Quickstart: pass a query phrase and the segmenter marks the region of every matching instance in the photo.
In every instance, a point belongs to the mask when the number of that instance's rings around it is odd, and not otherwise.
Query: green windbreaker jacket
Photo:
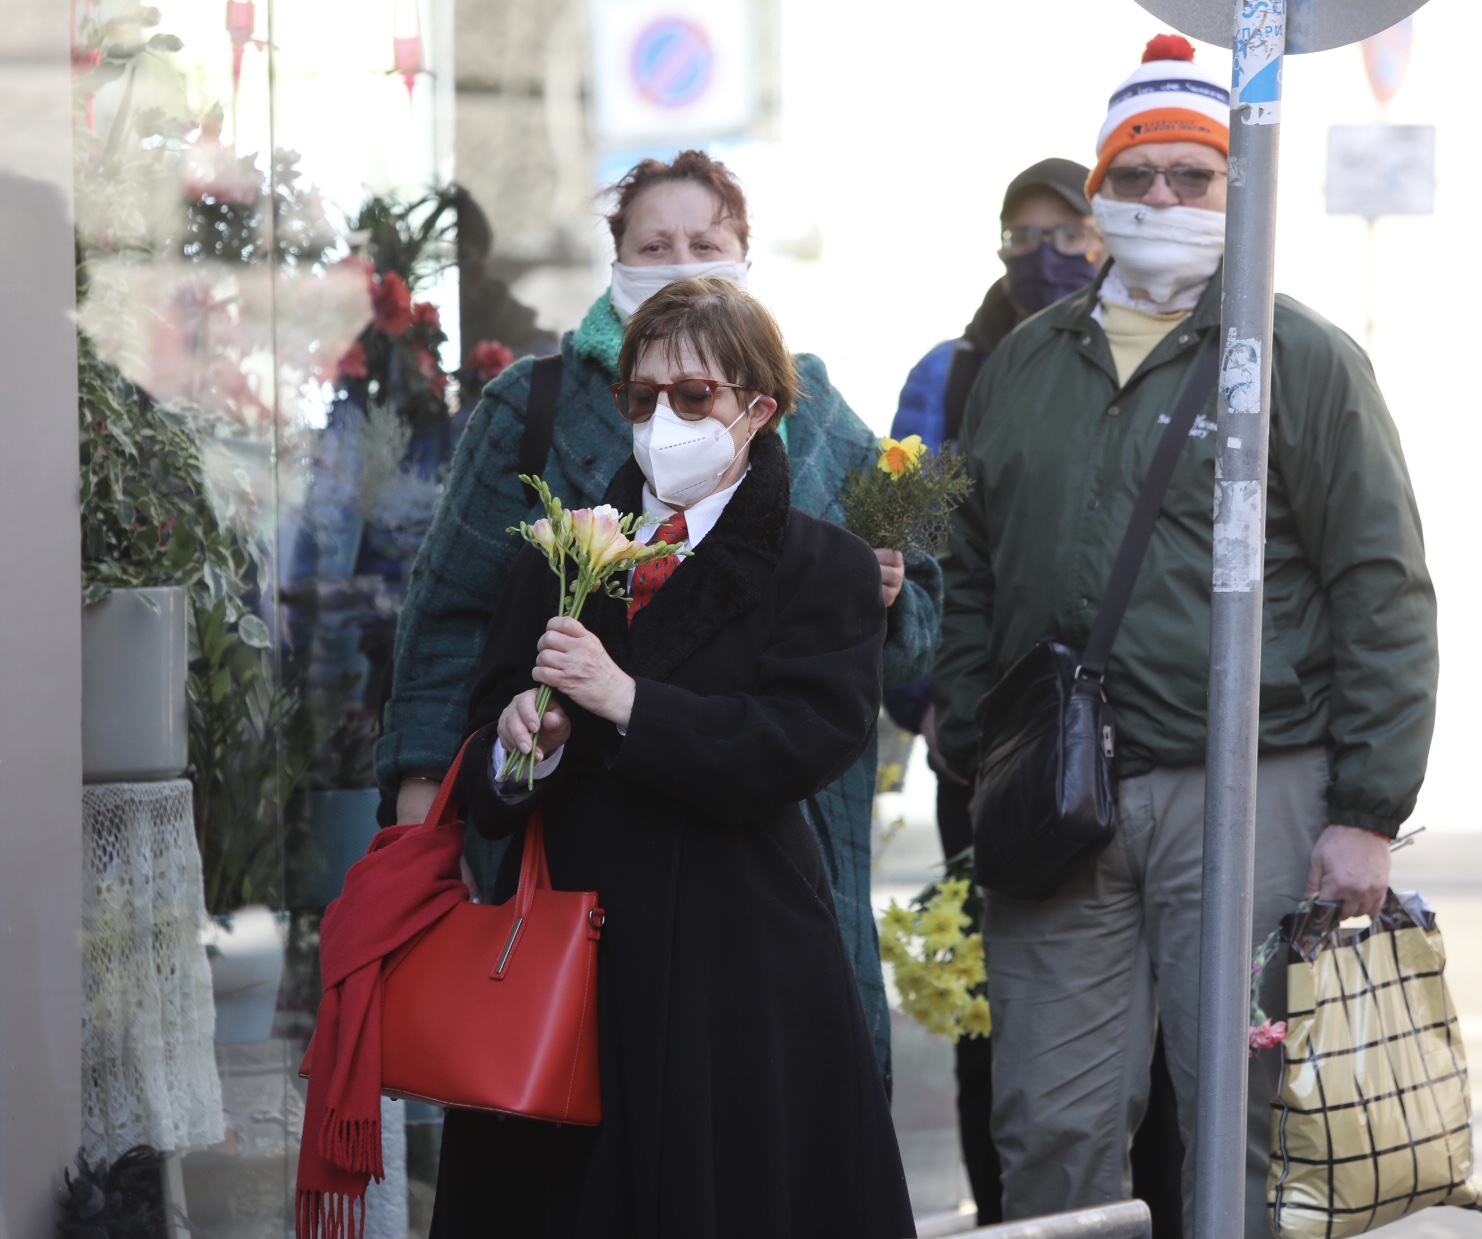
[[[1324,744],[1332,756],[1329,821],[1393,834],[1412,811],[1423,778],[1433,725],[1438,666],[1435,597],[1424,559],[1420,520],[1397,434],[1363,351],[1337,328],[1289,297],[1276,297],[1259,734],[1261,751]],[[1220,278],[1217,274],[1191,316],[1161,341],[1124,386],[1119,385],[1106,337],[1092,317],[1099,283],[1023,323],[995,352],[970,396],[962,438],[976,490],[952,520],[941,643],[933,671],[941,752],[964,773],[975,765],[976,705],[989,686],[1036,641],[1049,635],[1083,646],[1160,435],[1205,335],[1219,331]],[[1117,713],[1119,777],[1205,762],[1217,404],[1212,390],[1172,480],[1110,661],[1106,689]]]

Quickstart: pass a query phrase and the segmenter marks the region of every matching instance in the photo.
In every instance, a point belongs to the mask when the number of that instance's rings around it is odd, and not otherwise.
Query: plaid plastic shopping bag
[[[1417,894],[1400,898],[1390,891],[1381,914],[1365,929],[1340,929],[1336,905],[1312,902],[1282,922],[1288,945],[1287,1020],[1280,1091],[1273,1104],[1272,1153],[1267,1192],[1269,1218],[1279,1239],[1340,1239],[1376,1228],[1437,1203],[1478,1209],[1480,1192],[1472,1182],[1471,1108],[1465,1059],[1455,1011],[1444,980],[1445,953],[1433,912]]]

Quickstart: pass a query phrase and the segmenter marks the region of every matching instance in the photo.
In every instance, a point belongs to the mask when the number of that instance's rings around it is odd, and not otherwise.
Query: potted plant
[[[183,773],[188,761],[186,702],[188,594],[219,595],[242,642],[266,646],[267,627],[245,609],[227,584],[245,571],[247,556],[218,517],[208,491],[195,434],[183,416],[154,402],[98,357],[87,334],[79,332],[79,424],[83,627],[83,777],[90,782],[171,778]]]
[[[292,902],[301,906],[321,909],[340,895],[348,868],[364,856],[378,828],[376,817],[379,795],[375,784],[373,754],[379,731],[377,716],[363,706],[353,704],[344,709],[338,723],[319,746],[306,780],[302,803],[302,824],[305,835],[305,859],[299,874],[299,890]]]
[[[282,829],[282,808],[304,774],[314,747],[312,723],[301,696],[278,681],[271,651],[240,640],[240,620],[233,626],[226,597],[192,609],[192,654],[189,684],[189,712],[196,829],[202,857],[206,907],[212,918],[204,933],[216,997],[218,1043],[260,1042],[270,1038],[283,966],[288,914],[273,910],[284,906],[284,873],[299,864],[294,835]]]

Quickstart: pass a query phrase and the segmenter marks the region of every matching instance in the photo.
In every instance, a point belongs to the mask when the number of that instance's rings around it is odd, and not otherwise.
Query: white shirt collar
[[[685,511],[687,537],[682,545],[693,551],[713,528],[727,504],[745,479],[744,472],[742,478],[725,489],[713,493],[689,506]],[[658,524],[680,510],[658,500],[646,481],[642,493],[643,513],[652,523],[635,533],[633,541],[645,544],[650,540]]]

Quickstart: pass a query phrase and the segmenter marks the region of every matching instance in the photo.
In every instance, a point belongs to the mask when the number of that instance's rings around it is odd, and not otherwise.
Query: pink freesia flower
[[[551,522],[548,518],[540,518],[530,528],[531,541],[549,557],[555,556],[558,544],[557,538]]]
[[[1287,1031],[1287,1023],[1283,1021],[1274,1022],[1268,1017],[1258,1026],[1252,1026],[1249,1031],[1250,1056],[1252,1056],[1258,1051],[1275,1047],[1284,1041]]]
[[[571,513],[574,545],[579,554],[583,555],[592,569],[597,570],[611,559],[609,553],[616,541],[626,542],[620,527],[620,514],[611,505],[601,505],[593,509],[579,509]]]

